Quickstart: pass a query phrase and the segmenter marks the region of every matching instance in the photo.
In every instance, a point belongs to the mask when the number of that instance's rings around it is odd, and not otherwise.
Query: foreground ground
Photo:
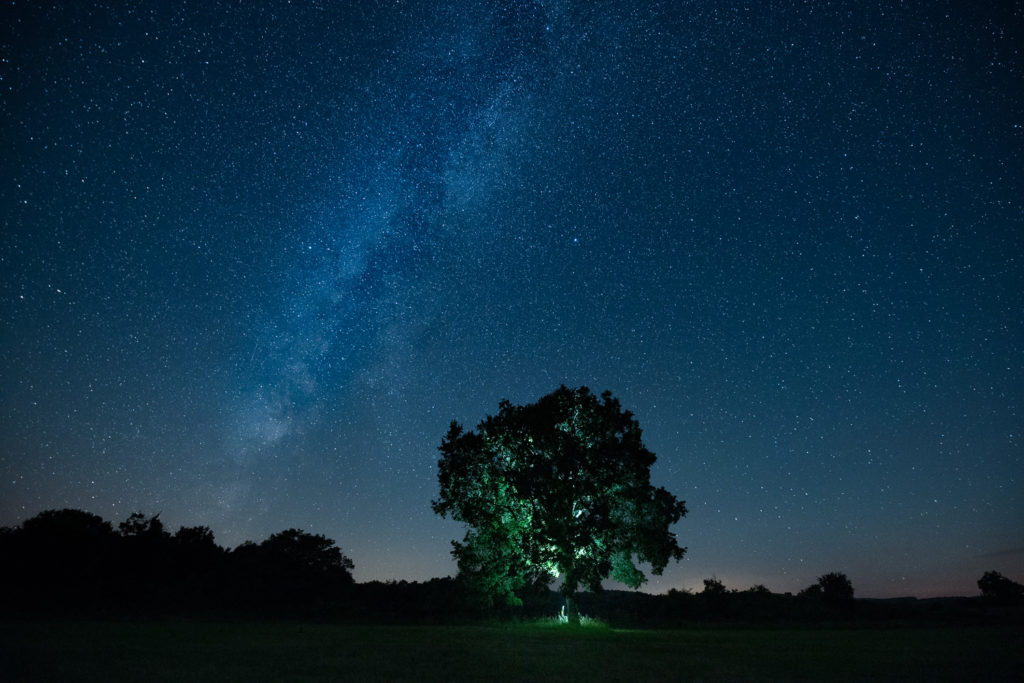
[[[659,630],[615,630],[599,627],[575,629],[551,625],[426,626],[374,626],[281,622],[129,621],[0,622],[0,681],[186,681],[551,680],[578,681],[783,680],[1024,681],[1024,632],[1019,628],[958,628],[756,629],[734,628]]]

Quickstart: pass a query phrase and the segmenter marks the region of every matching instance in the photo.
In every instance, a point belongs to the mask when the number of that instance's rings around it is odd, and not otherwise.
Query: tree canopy
[[[983,596],[991,599],[1006,600],[1017,600],[1024,596],[1024,586],[1004,576],[1000,573],[994,570],[985,572],[977,584]]]
[[[545,585],[558,576],[572,619],[574,615],[572,597],[581,586],[597,591],[607,576],[636,589],[647,579],[637,564],[649,564],[654,574],[660,574],[671,559],[680,560],[685,551],[669,528],[686,514],[685,504],[664,489],[650,484],[650,469],[657,457],[643,445],[639,423],[608,391],[597,397],[585,387],[574,389],[563,386],[532,404],[517,406],[503,399],[495,416],[487,416],[472,432],[453,422],[439,449],[439,498],[431,503],[434,511],[470,526],[462,542],[452,542],[461,573],[468,576],[490,596],[517,604],[517,591],[532,585]]]
[[[829,572],[818,578],[818,585],[821,589],[821,595],[827,601],[834,603],[846,603],[853,600],[854,594],[854,588],[849,578],[843,572]]]

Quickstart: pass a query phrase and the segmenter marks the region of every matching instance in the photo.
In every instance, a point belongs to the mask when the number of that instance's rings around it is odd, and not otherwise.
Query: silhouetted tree
[[[848,577],[843,573],[839,572],[830,572],[818,578],[818,584],[821,589],[821,596],[828,602],[835,604],[845,603],[853,600],[854,594],[854,589],[852,584]]]
[[[5,584],[16,593],[13,597],[17,602],[66,608],[98,605],[102,603],[109,589],[112,571],[116,561],[114,554],[116,537],[109,523],[96,515],[76,509],[45,510],[22,523],[19,528],[5,534],[4,564]]]
[[[849,616],[854,607],[854,590],[852,584],[846,575],[840,572],[832,572],[820,576],[816,582],[798,593],[799,612],[803,618],[810,618],[833,617],[843,615]]]
[[[260,544],[246,542],[236,548],[230,555],[231,574],[234,582],[232,590],[246,606],[260,610],[308,611],[332,606],[353,582],[352,572],[354,563],[340,551],[332,539],[295,529],[289,529],[272,535]]]
[[[322,535],[308,533],[297,529],[292,528],[272,535],[260,545],[265,557],[273,563],[294,576],[301,576],[316,580],[330,580],[351,583],[354,564],[351,559],[343,555],[341,549],[335,545],[335,541]]]
[[[174,540],[180,547],[192,549],[204,548],[209,549],[216,549],[217,547],[214,541],[214,533],[206,526],[186,527],[182,526],[174,535]]]
[[[822,588],[819,583],[815,583],[798,592],[797,596],[802,598],[813,599],[820,599],[822,596]]]
[[[697,611],[695,615],[708,618],[718,619],[728,617],[735,607],[735,591],[729,591],[721,580],[716,577],[703,579],[703,590],[697,594],[695,605]]]
[[[174,595],[168,590],[173,570],[174,549],[170,535],[165,530],[158,513],[150,517],[140,512],[135,512],[117,526],[122,539],[119,545],[121,557],[122,595],[127,604],[136,608],[146,608],[158,601],[166,603],[173,603]]]
[[[439,449],[439,498],[431,503],[435,512],[466,523],[470,527],[462,542],[452,542],[461,573],[470,576],[487,595],[502,598],[513,605],[521,601],[516,594],[528,585],[545,584],[560,575],[569,619],[579,621],[574,596],[581,585],[598,591],[607,575],[635,589],[647,579],[636,563],[650,563],[653,573],[660,574],[670,559],[680,560],[685,552],[668,529],[686,513],[685,505],[664,489],[650,485],[650,468],[657,458],[643,445],[639,423],[606,391],[599,399],[585,387],[570,389],[564,386],[534,403],[518,407],[503,399],[496,416],[487,416],[474,433],[453,422]]]
[[[229,552],[227,568],[226,596],[232,607],[246,609],[259,609],[265,605],[255,605],[253,601],[265,602],[272,592],[273,568],[263,559],[259,545],[251,541],[245,541]]]
[[[996,571],[988,571],[978,580],[977,584],[983,595],[987,598],[1001,600],[1016,600],[1024,596],[1024,586],[1004,576]]]
[[[172,581],[175,585],[180,600],[199,607],[207,607],[218,598],[220,585],[225,578],[227,552],[215,543],[213,532],[206,526],[182,527],[172,536],[173,556]]]
[[[124,521],[119,524],[119,530],[122,536],[136,538],[146,537],[153,538],[158,538],[164,535],[164,525],[159,519],[159,513],[150,517],[146,517],[142,512],[134,512]]]
[[[46,510],[22,523],[21,529],[25,534],[39,538],[45,538],[57,543],[81,545],[93,542],[101,542],[110,538],[113,532],[111,524],[97,515],[80,510],[67,508],[58,510]]]

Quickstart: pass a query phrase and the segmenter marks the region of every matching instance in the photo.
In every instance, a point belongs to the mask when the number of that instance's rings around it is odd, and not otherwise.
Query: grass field
[[[612,681],[765,680],[1024,681],[1024,633],[1018,628],[993,628],[759,629],[729,628],[661,630],[615,630],[603,627],[577,628],[539,624],[455,626],[396,626],[279,622],[117,621],[0,622],[0,681],[248,681],[415,680],[419,681],[514,680]]]

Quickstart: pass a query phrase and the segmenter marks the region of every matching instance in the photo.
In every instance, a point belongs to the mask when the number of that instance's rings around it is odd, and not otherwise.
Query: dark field
[[[644,681],[673,680],[922,680],[933,681],[1024,680],[1024,632],[1014,627],[864,628],[860,629],[826,628],[703,628],[668,630],[617,630],[601,627],[570,627],[547,625],[399,626],[274,622],[166,621],[126,622],[6,622],[0,625],[0,681],[145,681],[512,680]]]

